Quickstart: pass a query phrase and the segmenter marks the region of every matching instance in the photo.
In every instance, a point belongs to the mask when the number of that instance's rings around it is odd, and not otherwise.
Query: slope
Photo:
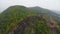
[[[52,17],[51,15],[51,17],[49,16],[51,12],[48,10],[42,9],[42,8],[38,10],[39,12],[37,12],[37,9],[34,9],[34,11],[31,7],[31,9],[23,6],[15,5],[17,6],[12,6],[8,8],[3,12],[0,14],[0,34],[50,34],[48,33],[53,34],[58,34],[56,33],[60,34],[59,31],[60,33],[59,27],[56,27],[60,25],[57,25],[56,21],[55,23],[54,20],[55,21]],[[50,24],[53,23],[53,25]],[[51,21],[49,20],[53,20]],[[42,11],[40,11],[40,10],[41,10]],[[35,13],[35,11],[36,11],[36,12]],[[49,14],[49,15],[48,16],[48,14]],[[50,18],[51,18],[52,19],[50,19]],[[53,27],[52,28],[52,26],[53,26]],[[59,32],[56,32],[57,31]]]
[[[24,19],[24,17],[28,15],[33,13],[34,14],[32,11],[27,8],[23,6],[15,5],[17,6],[12,6],[8,8],[3,12],[0,14],[0,34],[7,34],[8,31],[20,21]]]
[[[59,25],[60,23],[60,15],[55,13],[56,12],[54,12],[50,10],[46,9],[36,6],[37,7],[29,7],[29,8],[38,14],[44,13],[42,14],[45,15],[49,18],[52,17]]]
[[[18,26],[13,27],[11,31],[10,30],[9,34],[60,34],[60,30],[55,26],[57,26],[53,21],[51,22],[45,20],[47,19],[44,19],[44,18],[37,15],[36,17],[36,15],[34,16],[30,15],[32,16],[27,16],[27,17],[23,19],[25,20],[23,20],[16,25]],[[52,19],[51,18],[51,20],[52,20]],[[53,24],[53,25],[52,26],[52,24]]]

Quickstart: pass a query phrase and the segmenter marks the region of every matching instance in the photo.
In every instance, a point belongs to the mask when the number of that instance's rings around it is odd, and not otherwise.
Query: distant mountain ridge
[[[45,9],[37,6],[35,7],[34,7],[29,8],[38,14],[42,13],[46,13],[47,15],[45,16],[49,16],[50,18],[50,16],[54,18],[59,24],[60,22],[60,15],[55,12],[51,10]]]
[[[60,11],[55,10],[51,10],[54,12],[60,15]]]

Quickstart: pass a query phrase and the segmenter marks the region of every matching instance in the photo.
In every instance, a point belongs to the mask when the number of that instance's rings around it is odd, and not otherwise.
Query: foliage
[[[41,10],[31,10],[33,8],[29,9],[31,8],[27,8],[23,6],[17,6],[19,5],[16,6],[12,6],[8,8],[3,12],[0,14],[0,34],[8,34],[11,29],[15,26],[17,26],[17,25],[20,21],[24,20],[25,17],[30,15],[34,16],[38,15],[42,15],[40,13],[43,11],[44,12],[45,11],[48,13],[49,13],[49,14],[49,15],[48,15],[45,17],[49,17],[49,16],[51,14],[52,17],[53,15],[52,16],[51,12],[48,12],[49,10],[46,11],[47,10],[45,8],[44,11],[41,7]],[[37,34],[47,34],[53,32],[51,31],[49,29],[49,25],[51,24],[47,23],[45,24],[40,20],[35,20],[34,22],[35,26],[36,26],[34,29],[35,32],[37,32]],[[28,27],[27,28],[26,34],[31,34],[31,29],[32,28]],[[34,23],[32,21],[31,23],[28,24]],[[38,11],[42,11],[41,12],[37,12]],[[53,30],[54,34],[55,32]],[[35,12],[33,11],[37,11]],[[31,20],[32,20],[32,19],[31,18]]]

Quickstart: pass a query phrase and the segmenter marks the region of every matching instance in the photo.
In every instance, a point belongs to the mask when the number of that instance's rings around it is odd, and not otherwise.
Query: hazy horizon
[[[18,5],[22,5],[28,7],[32,7],[37,6],[48,9],[53,10],[60,11],[60,0],[0,0],[0,5],[1,3],[0,7],[0,11],[2,11],[9,7],[9,6]]]

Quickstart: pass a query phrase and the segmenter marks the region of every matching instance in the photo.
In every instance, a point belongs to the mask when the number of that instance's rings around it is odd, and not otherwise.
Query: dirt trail
[[[27,25],[25,20],[24,22],[21,22],[18,26],[16,30],[15,29],[14,34],[24,34],[24,31]]]
[[[11,32],[14,32],[12,34],[26,34],[24,33],[25,31],[27,26],[29,25],[31,28],[35,27],[33,23],[30,25],[29,24],[29,22],[33,21],[32,22],[36,19],[37,19],[37,17],[29,16],[27,17],[23,20],[24,21],[19,22],[15,28],[16,29],[13,28]],[[8,33],[10,34],[12,33]],[[33,32],[33,31],[32,30],[32,32]],[[35,34],[35,33],[34,32],[34,34]]]
[[[60,34],[60,30],[56,27],[57,25],[56,21],[53,20],[53,18],[50,18],[50,25],[51,29],[56,31],[56,34]]]
[[[38,19],[39,20],[43,19],[42,20],[44,21],[44,24],[46,24],[45,21],[46,22],[49,21],[45,18],[43,18],[39,16],[30,16],[26,17],[23,21],[19,22],[15,28],[15,30],[13,27],[12,32],[14,33],[8,33],[11,34],[25,34],[26,28],[29,24],[30,29],[31,28],[35,28],[38,26],[34,25],[34,23],[33,22]],[[50,22],[50,27],[53,31],[53,28],[56,32],[56,34],[60,34],[60,30],[56,28],[56,26],[54,20],[51,18],[49,22]],[[37,33],[33,31],[32,32],[32,34],[35,34]],[[28,23],[31,22],[33,23]],[[33,32],[34,32],[35,33],[33,33]],[[31,29],[31,30],[32,30],[32,29]]]
[[[27,18],[22,21],[18,23],[20,24],[16,24],[18,25],[14,27],[11,31],[11,32],[8,33],[11,34],[24,34],[24,31],[27,25],[27,20],[28,22]]]

